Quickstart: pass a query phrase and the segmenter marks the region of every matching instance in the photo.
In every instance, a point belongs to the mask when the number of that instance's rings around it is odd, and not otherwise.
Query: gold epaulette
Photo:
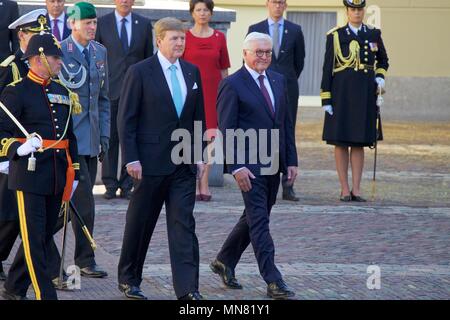
[[[16,141],[18,141],[14,138],[5,138],[1,140],[0,158],[1,157],[7,156],[8,151],[10,146]]]
[[[341,27],[337,26],[333,28],[327,32],[327,35],[329,35],[333,33],[339,29]]]
[[[8,84],[7,86],[13,86],[13,87],[18,83],[22,81],[23,79],[22,78],[17,80],[16,80]]]
[[[9,66],[12,61],[14,61],[15,57],[15,55],[10,55],[10,56],[5,59],[5,60],[0,63],[0,67],[5,67]]]

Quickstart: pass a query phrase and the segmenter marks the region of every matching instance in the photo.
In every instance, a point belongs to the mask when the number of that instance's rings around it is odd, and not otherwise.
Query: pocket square
[[[193,86],[192,90],[198,89],[197,83],[195,82]]]

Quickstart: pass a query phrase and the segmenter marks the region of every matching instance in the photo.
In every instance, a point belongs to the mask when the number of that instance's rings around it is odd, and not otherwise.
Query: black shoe
[[[121,292],[124,293],[125,297],[130,298],[128,299],[143,300],[147,300],[147,298],[143,293],[139,286],[133,286],[126,284],[119,284],[118,287]]]
[[[282,199],[284,200],[297,202],[300,200],[296,195],[294,190],[292,186],[290,187],[283,187]]]
[[[234,272],[235,271],[225,265],[221,262],[219,260],[215,259],[210,265],[211,270],[222,278],[223,283],[229,288],[232,289],[242,289],[242,286],[235,277]]]
[[[73,284],[69,282],[68,277],[67,275],[63,275],[63,277],[61,285],[60,285],[59,281],[59,277],[55,277],[52,281],[53,285],[56,290],[69,291],[73,291],[74,289],[69,285]]]
[[[5,281],[6,279],[6,274],[4,272],[2,262],[0,262],[0,281]]]
[[[99,266],[95,264],[95,265],[79,269],[82,276],[93,278],[103,278],[108,276],[107,272],[101,269],[100,268]]]
[[[354,195],[352,191],[351,193],[351,200],[355,202],[367,202],[367,200],[359,196]]]
[[[278,280],[280,281],[274,282],[269,284],[267,288],[267,296],[273,299],[287,299],[287,298],[295,296],[295,294],[293,291],[289,290],[288,286],[285,284],[283,280]]]
[[[116,198],[116,190],[111,189],[107,189],[103,196],[105,199],[110,200]]]
[[[120,193],[120,197],[124,199],[130,200],[132,196],[132,191],[130,190],[121,190]]]
[[[3,289],[0,294],[5,300],[27,300],[29,299],[25,296],[22,296],[14,294],[10,292],[5,289]]]
[[[191,292],[193,293],[189,293],[177,299],[180,300],[204,300],[203,296],[198,292]]]
[[[343,196],[341,194],[340,199],[340,201],[345,202],[350,202],[352,201],[352,197],[351,195]]]

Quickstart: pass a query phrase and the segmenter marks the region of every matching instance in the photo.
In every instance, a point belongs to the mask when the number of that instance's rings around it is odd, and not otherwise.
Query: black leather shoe
[[[70,287],[70,284],[68,280],[68,276],[67,275],[63,275],[61,286],[60,287],[59,281],[59,277],[55,277],[52,281],[53,285],[56,290],[69,291],[73,291],[74,289]]]
[[[6,274],[4,272],[2,262],[0,262],[0,281],[5,281],[6,279]]]
[[[29,299],[25,296],[22,296],[14,294],[10,292],[5,289],[3,289],[0,293],[1,296],[6,300],[27,300]]]
[[[98,265],[88,266],[90,267],[81,268],[80,271],[81,275],[86,277],[95,278],[103,278],[108,276],[107,272],[101,269],[100,268]]]
[[[280,281],[274,282],[269,284],[267,288],[267,296],[273,299],[287,299],[287,298],[295,296],[295,294],[293,291],[289,290],[288,286],[285,284],[283,280],[278,280]]]
[[[112,189],[107,189],[103,196],[105,199],[110,200],[116,198],[116,191]]]
[[[121,190],[120,195],[121,198],[125,199],[130,200],[132,196],[132,191],[130,190]]]
[[[121,292],[124,293],[125,297],[130,298],[128,299],[143,300],[147,300],[147,298],[143,293],[139,286],[134,286],[126,284],[119,284],[118,287]]]
[[[351,200],[355,202],[367,202],[367,200],[359,196],[354,195],[352,191],[351,193]]]
[[[350,202],[352,201],[352,197],[351,195],[343,196],[341,194],[340,201],[345,202]]]
[[[188,294],[183,296],[177,299],[180,300],[204,300],[203,296],[198,292],[191,292],[193,293],[188,293]]]
[[[221,262],[219,260],[215,259],[210,265],[211,270],[222,278],[223,283],[229,288],[232,289],[242,289],[242,286],[235,277],[234,272],[235,271],[225,265]]]
[[[282,199],[284,200],[298,202],[300,199],[296,196],[295,191],[294,191],[292,186],[290,187],[283,187]]]

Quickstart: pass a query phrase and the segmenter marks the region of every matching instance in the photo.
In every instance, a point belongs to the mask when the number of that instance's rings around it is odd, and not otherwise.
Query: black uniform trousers
[[[272,206],[275,204],[280,181],[280,174],[266,176],[256,176],[256,179],[251,179],[252,189],[248,192],[242,192],[245,208],[243,214],[229,235],[217,256],[217,259],[234,270],[239,261],[241,256],[251,242],[257,261],[260,273],[267,284],[281,280],[282,276],[275,264],[274,258],[275,254],[275,249],[269,228],[269,218]]]
[[[288,79],[287,83],[287,87],[288,93],[287,91],[288,99],[288,109],[289,115],[292,119],[293,121],[294,135],[295,138],[295,133],[297,117],[298,110],[299,88],[297,79],[293,78],[295,79]],[[282,177],[282,186],[284,187],[288,187],[288,181],[287,174],[283,174]]]
[[[71,200],[80,215],[83,219],[91,235],[93,236],[95,215],[95,203],[93,193],[93,185],[94,187],[97,171],[97,157],[83,156],[79,156],[80,169],[79,172],[79,183],[75,191]],[[95,265],[95,255],[93,250],[83,231],[81,226],[72,210],[69,210],[70,214],[69,218],[71,222],[76,241],[75,245],[74,262],[80,268],[82,268]],[[56,230],[60,230],[63,226],[64,220],[62,215],[57,222]],[[59,253],[56,259],[51,263],[59,266],[61,261]]]
[[[18,218],[17,211],[17,206],[14,192],[8,189],[8,175],[4,174],[0,174],[0,245],[0,262],[1,262],[7,259],[20,231]]]
[[[121,254],[118,269],[119,283],[139,286],[142,280],[142,272],[149,244],[163,204],[165,204],[170,257],[174,290],[178,298],[192,292],[198,291],[199,267],[199,253],[198,240],[195,233],[195,221],[193,215],[193,211],[195,203],[195,195],[196,177],[187,165],[179,165],[174,173],[166,176],[143,176],[141,180],[137,182],[127,212],[125,229]]]
[[[57,294],[52,282],[51,269],[49,255],[52,243],[54,244],[53,237],[55,227],[61,206],[62,194],[56,195],[40,195],[17,191],[17,198],[19,213],[20,227],[22,242],[12,264],[6,281],[4,286],[6,290],[17,295],[25,296],[30,284],[32,285],[36,295],[36,299],[57,299]]]
[[[126,191],[131,190],[133,186],[133,182],[131,177],[128,174],[126,170],[125,164],[122,163],[119,180],[117,178],[118,164],[119,154],[119,140],[117,126],[117,120],[118,108],[119,100],[113,100],[111,103],[111,120],[110,133],[109,148],[102,163],[102,181],[107,189],[110,189],[115,191],[120,188],[121,190]]]

